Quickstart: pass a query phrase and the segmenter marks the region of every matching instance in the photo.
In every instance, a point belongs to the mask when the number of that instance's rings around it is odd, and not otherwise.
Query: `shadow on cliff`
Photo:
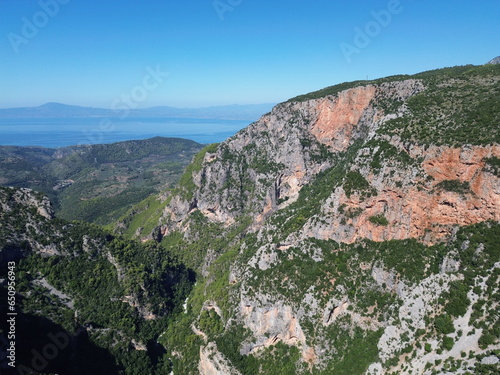
[[[6,319],[2,319],[0,325],[0,373],[7,375],[44,374],[64,374],[79,375],[92,374],[96,375],[103,374],[119,374],[121,369],[115,365],[115,359],[110,352],[91,343],[85,329],[79,329],[75,334],[71,334],[59,325],[54,323],[46,318],[29,314],[19,313],[15,316],[15,369],[10,366],[9,352],[10,340],[8,336],[10,327]],[[2,317],[6,316],[6,309],[2,305]]]

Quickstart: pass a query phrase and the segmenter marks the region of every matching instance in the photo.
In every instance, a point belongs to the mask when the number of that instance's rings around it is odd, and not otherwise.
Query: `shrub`
[[[481,336],[478,341],[478,343],[481,349],[485,349],[490,345],[494,344],[496,340],[496,337],[488,332],[484,332]]]
[[[369,219],[370,222],[376,225],[382,226],[386,226],[390,223],[388,221],[383,214],[380,214],[372,216]]]
[[[436,185],[436,188],[443,190],[457,193],[463,195],[470,193],[471,193],[470,186],[468,182],[462,182],[458,180],[444,180]]]
[[[452,349],[454,345],[454,341],[453,338],[449,337],[450,336],[446,336],[443,338],[443,342],[442,345],[444,349],[448,350],[448,351]]]
[[[455,329],[454,328],[451,318],[449,315],[441,315],[436,317],[434,325],[435,329],[440,333],[444,334],[448,334],[453,333]]]

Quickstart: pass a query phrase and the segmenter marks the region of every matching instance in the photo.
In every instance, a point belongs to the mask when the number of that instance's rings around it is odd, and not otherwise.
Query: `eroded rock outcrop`
[[[223,357],[221,353],[217,351],[217,347],[215,343],[211,342],[209,344],[200,348],[200,360],[198,365],[199,375],[241,375],[241,373],[232,367],[229,361]]]
[[[390,176],[397,176],[397,171],[391,168],[384,171],[392,181],[377,181],[378,176],[368,172],[365,177],[371,186],[377,186],[376,194],[364,200],[357,192],[349,197],[343,189],[336,189],[327,202],[336,202],[333,207],[329,204],[324,204],[320,215],[327,223],[318,225],[316,221],[311,219],[300,233],[299,238],[313,237],[351,243],[361,238],[366,238],[378,241],[397,239],[416,238],[426,243],[433,243],[449,235],[452,231],[453,227],[467,225],[489,220],[500,221],[500,178],[484,170],[486,158],[500,157],[500,145],[483,146],[462,148],[433,147],[424,151],[420,149],[412,152],[414,159],[422,158],[423,162],[413,168],[423,173],[415,178],[410,171],[411,180],[399,179]],[[463,191],[448,191],[439,184],[447,181],[464,187]],[[380,214],[387,219],[387,223],[383,225],[371,222],[371,218]],[[347,218],[338,211],[342,205],[342,212],[357,212],[356,217]],[[400,183],[400,187],[393,185],[395,181]]]

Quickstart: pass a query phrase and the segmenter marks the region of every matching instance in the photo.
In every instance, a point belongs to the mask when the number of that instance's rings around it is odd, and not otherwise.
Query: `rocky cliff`
[[[499,362],[493,350],[498,350],[498,315],[487,312],[499,307],[489,296],[498,295],[499,245],[493,239],[498,238],[500,215],[500,105],[500,69],[495,65],[478,67],[468,66],[335,86],[279,104],[270,113],[221,144],[204,149],[182,179],[178,190],[170,197],[154,235],[203,275],[187,304],[186,315],[168,335],[196,333],[200,350],[196,353],[165,338],[165,345],[171,347],[175,374],[195,373],[184,365],[186,358],[199,362],[200,373],[282,373],[340,373],[351,374],[430,373],[454,369],[461,374]],[[208,305],[217,307],[215,314],[205,317]],[[277,372],[265,365],[289,369]],[[207,319],[217,330],[208,329]]]
[[[265,218],[297,201],[302,186],[309,184],[319,173],[341,165],[345,176],[335,185],[329,186],[330,193],[319,209],[294,236],[299,239],[313,237],[351,243],[361,238],[380,240],[416,238],[427,243],[434,243],[450,234],[454,226],[500,219],[500,187],[498,177],[488,165],[488,160],[497,160],[500,156],[500,148],[493,133],[491,143],[477,144],[473,139],[459,147],[409,142],[398,135],[387,133],[385,124],[413,117],[407,103],[411,98],[425,90],[424,80],[409,79],[400,81],[364,85],[342,91],[337,94],[301,102],[291,102],[278,105],[272,112],[222,144],[212,152],[206,152],[200,166],[191,174],[192,184],[165,209],[162,233],[166,234],[184,220],[196,209],[211,221],[229,225],[243,215],[252,215],[255,225],[263,224]],[[498,76],[482,86],[486,89],[499,88]],[[369,219],[378,215],[386,216],[387,224],[379,225]],[[389,102],[398,104],[392,111],[384,105]]]
[[[138,373],[145,374],[169,373],[169,363],[157,360],[162,353],[157,350],[156,340],[173,311],[179,310],[191,286],[190,271],[175,262],[165,250],[154,244],[145,245],[115,237],[101,228],[86,223],[66,222],[53,216],[51,205],[47,197],[32,190],[0,187],[0,295],[10,302],[0,304],[0,313],[15,312],[15,338],[12,334],[6,319],[0,322],[0,353],[6,353],[9,344],[16,347],[15,367],[8,365],[5,355],[0,360],[1,373],[6,375],[25,373],[106,374]],[[43,353],[39,358],[36,353]]]

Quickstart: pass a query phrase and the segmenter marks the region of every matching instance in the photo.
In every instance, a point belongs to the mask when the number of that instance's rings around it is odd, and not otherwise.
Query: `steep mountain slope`
[[[189,164],[194,154],[201,149],[202,145],[186,139],[156,137],[150,139],[109,144],[84,145],[52,149],[37,147],[0,146],[0,185],[30,188],[47,193],[55,204],[56,215],[69,220],[83,220],[94,223],[107,224],[116,220],[132,206],[151,195],[176,184],[185,167]]]
[[[100,228],[87,224],[68,223],[54,217],[48,198],[30,189],[0,188],[0,295],[2,299],[0,313],[4,319],[0,323],[0,367],[2,374],[163,374],[169,372],[170,364],[157,340],[159,335],[165,330],[172,315],[182,310],[181,306],[194,281],[193,273],[180,264],[162,247],[152,243],[145,245],[115,237]],[[14,339],[10,335],[13,326],[7,323],[7,303],[9,295],[9,312],[15,312]],[[11,342],[15,343],[15,360],[9,360],[4,355]],[[15,369],[7,364],[12,361]]]
[[[488,64],[500,64],[500,56],[497,57],[489,61]]]
[[[355,374],[426,373],[454,369],[459,373],[490,373],[498,361],[498,302],[500,194],[499,166],[500,162],[500,66],[492,65],[449,68],[408,76],[396,76],[374,81],[359,81],[335,86],[279,104],[269,113],[225,142],[204,149],[182,177],[178,190],[168,197],[157,228],[150,234],[202,275],[187,304],[187,312],[162,338],[174,363],[174,374],[240,374],[340,373]]]

